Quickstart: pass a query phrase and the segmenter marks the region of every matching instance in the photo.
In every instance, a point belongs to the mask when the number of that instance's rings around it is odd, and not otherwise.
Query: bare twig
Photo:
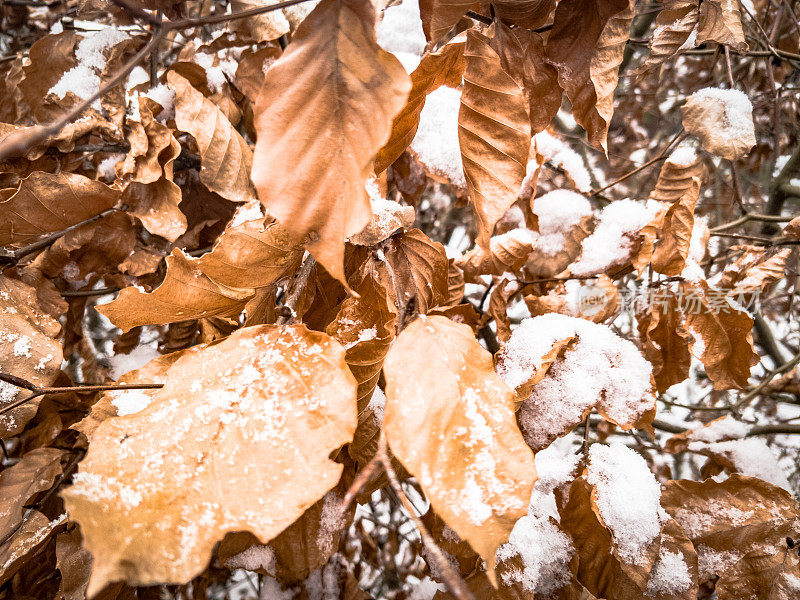
[[[11,403],[0,408],[0,415],[5,413],[40,396],[48,394],[54,394],[71,392],[80,393],[91,393],[101,391],[155,389],[160,389],[164,385],[155,383],[147,384],[119,384],[97,385],[87,385],[52,387],[40,387],[24,379],[8,374],[0,372],[0,380],[11,385],[34,392],[31,396]]]

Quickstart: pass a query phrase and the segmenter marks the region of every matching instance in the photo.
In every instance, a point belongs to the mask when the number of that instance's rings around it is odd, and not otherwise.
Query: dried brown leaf
[[[60,324],[40,308],[34,288],[22,282],[0,275],[0,371],[20,377],[38,386],[47,386],[53,383],[59,373],[63,355],[61,342],[56,339],[61,330]],[[36,414],[41,396],[12,410],[0,415],[0,439],[6,439],[21,431]],[[4,382],[0,382],[0,397],[4,405],[30,396],[31,392],[17,388]]]
[[[16,192],[0,203],[0,246],[12,246],[17,248],[33,242],[41,235],[57,231],[85,220],[114,206],[120,197],[120,192],[102,183],[74,173],[51,174],[42,172],[35,172],[22,180]]]
[[[644,355],[653,366],[653,374],[658,392],[663,393],[671,386],[688,378],[691,361],[691,356],[689,351],[690,335],[684,326],[678,304],[678,299],[674,294],[670,294],[637,315],[637,322]]]
[[[387,399],[385,429],[391,451],[418,480],[434,509],[455,532],[475,549],[487,563],[492,578],[497,546],[507,540],[515,521],[525,514],[536,475],[532,454],[522,439],[513,416],[513,392],[494,372],[491,355],[476,341],[470,328],[437,316],[421,316],[400,334],[390,350],[384,365]]]
[[[328,459],[329,454],[352,438],[356,422],[355,400],[356,384],[345,363],[343,348],[323,333],[309,331],[304,327],[263,325],[239,330],[226,339],[181,357],[168,369],[166,383],[144,411],[104,421],[97,429],[73,486],[62,492],[70,515],[78,521],[94,562],[88,593],[92,595],[110,581],[122,579],[136,585],[168,582],[185,583],[206,567],[213,546],[229,531],[251,530],[264,544],[277,535],[338,482],[342,468]]]
[[[716,91],[712,88],[711,90],[701,90],[690,95],[682,109],[683,125],[686,131],[699,138],[704,149],[711,153],[730,160],[737,160],[747,155],[756,143],[752,111],[752,106],[744,93],[737,90],[728,90]],[[703,5],[714,3],[704,2]]]
[[[367,226],[371,213],[365,185],[376,154],[389,137],[392,120],[404,105],[411,85],[403,67],[395,57],[378,47],[374,34],[375,10],[370,0],[323,0],[298,27],[288,48],[269,70],[257,103],[255,123],[258,134],[252,176],[262,203],[290,232],[300,238],[308,234],[314,236],[307,249],[336,278],[343,282],[344,239]]]
[[[709,378],[713,381],[715,390],[741,389],[747,386],[751,367],[758,363],[758,357],[753,348],[752,332],[753,320],[745,311],[733,308],[719,292],[710,288],[703,280],[693,283],[685,282],[681,283],[684,299],[683,309],[686,327],[695,340],[690,350],[704,365]]]
[[[425,35],[429,42],[437,42],[458,23],[468,10],[477,8],[480,4],[474,0],[420,0],[420,14]]]
[[[690,37],[697,25],[699,18],[698,0],[667,0],[654,20],[653,35],[649,43],[649,53],[643,65],[636,70],[635,75],[639,77],[644,77],[652,74],[659,78],[664,63],[679,54],[685,45],[690,44]]]
[[[135,287],[124,288],[114,301],[96,308],[124,332],[136,326],[152,324],[163,324],[184,321],[212,316],[228,316],[240,313],[248,299],[253,296],[253,290],[233,288],[219,284],[203,274],[199,266],[199,260],[192,258],[176,248],[166,260],[167,272],[164,280],[159,287],[149,293],[144,292]]]
[[[679,147],[665,162],[661,169],[655,188],[649,198],[664,202],[674,202],[680,199],[692,185],[692,181],[696,178],[702,183],[706,177],[706,169],[697,153],[686,147]]]
[[[55,448],[37,448],[24,455],[19,462],[12,466],[7,468],[0,473],[0,496],[2,508],[0,512],[0,538],[5,539],[10,535],[22,524],[25,506],[39,493],[50,488],[56,479],[62,472],[61,459],[65,452]]]
[[[470,198],[477,217],[478,244],[487,249],[496,223],[516,200],[525,175],[531,136],[528,102],[519,83],[502,68],[500,57],[492,47],[492,39],[472,29],[467,32],[467,41],[464,53],[466,64],[459,116],[459,139],[462,161]]]
[[[519,271],[525,264],[535,244],[535,236],[528,229],[515,229],[503,234],[491,237],[488,251],[478,246],[461,257],[456,261],[456,265],[463,271],[465,281],[475,284],[482,275],[501,275],[507,272],[514,273]]]
[[[672,203],[666,211],[660,237],[651,259],[651,266],[657,272],[669,276],[677,276],[684,270],[689,249],[694,225],[694,210],[699,198],[700,182],[695,177],[691,184],[678,200]]]
[[[34,510],[12,537],[0,547],[0,585],[4,584],[28,561],[32,559],[35,555],[48,540],[55,530],[63,524],[65,515],[58,519],[51,521],[41,512]]]
[[[534,29],[545,24],[546,21],[555,7],[557,0],[499,0],[493,4],[498,17],[504,21],[522,28]]]
[[[167,80],[170,87],[176,94],[175,107],[175,119],[178,129],[191,134],[196,140],[201,159],[200,180],[210,190],[229,200],[236,202],[245,202],[256,197],[250,178],[250,173],[253,162],[253,154],[248,144],[236,130],[228,119],[214,103],[191,85],[189,81],[174,71],[168,71]]]
[[[546,48],[547,60],[556,67],[560,84],[572,104],[575,119],[587,132],[590,143],[597,148],[606,151],[606,140],[613,109],[613,92],[617,85],[618,71],[628,37],[633,13],[631,0],[562,0],[556,7],[553,29],[550,33]]]
[[[742,26],[742,13],[738,0],[731,1],[723,0],[704,0],[700,2],[697,40],[697,45],[713,41],[721,45],[727,45],[733,50],[740,53],[747,52],[748,48]]]
[[[207,277],[225,286],[236,288],[259,288],[268,286],[289,275],[299,266],[302,259],[303,250],[289,234],[283,226],[276,221],[269,223],[265,226],[263,217],[227,227],[217,240],[211,252],[205,254],[198,259],[197,266]]]

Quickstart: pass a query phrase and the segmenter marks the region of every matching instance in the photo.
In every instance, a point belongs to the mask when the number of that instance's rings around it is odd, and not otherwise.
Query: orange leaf
[[[404,105],[411,85],[405,70],[396,58],[378,47],[374,34],[375,10],[370,0],[323,0],[298,27],[288,48],[269,70],[255,110],[255,125],[258,134],[252,176],[262,203],[291,233],[300,238],[310,233],[314,237],[307,249],[337,279],[344,281],[343,260],[345,239],[361,230],[369,222],[370,208],[365,187],[376,154],[389,137],[392,120]]]

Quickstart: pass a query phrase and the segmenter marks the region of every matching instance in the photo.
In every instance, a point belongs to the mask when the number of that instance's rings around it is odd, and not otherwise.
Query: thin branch
[[[16,387],[28,390],[34,392],[31,396],[18,400],[0,408],[0,415],[4,414],[38,397],[48,394],[54,394],[71,392],[80,393],[89,393],[101,391],[155,389],[163,388],[163,384],[119,384],[97,385],[86,385],[55,387],[40,387],[24,379],[8,374],[0,372],[0,381],[10,384]]]
[[[216,24],[241,19],[249,18],[305,2],[310,0],[287,0],[278,3],[228,14],[218,14],[201,17],[188,18],[166,23],[163,25],[170,30],[183,29],[196,26]]]
[[[118,211],[125,210],[125,205],[110,208],[103,211],[78,223],[72,225],[64,229],[51,233],[28,245],[14,250],[8,250],[4,248],[0,248],[0,268],[5,268],[16,265],[19,261],[31,254],[43,249],[68,233],[80,227],[97,221]]]
[[[291,291],[287,296],[286,300],[281,308],[285,312],[277,319],[277,324],[281,325],[291,323],[296,317],[295,309],[301,295],[307,284],[316,261],[309,253],[300,268]]]
[[[400,483],[389,458],[387,450],[387,444],[385,436],[382,431],[377,454],[384,468],[391,488],[396,494],[404,508],[413,521],[419,532],[423,543],[450,591],[458,600],[477,600],[438,546],[407,497]]]

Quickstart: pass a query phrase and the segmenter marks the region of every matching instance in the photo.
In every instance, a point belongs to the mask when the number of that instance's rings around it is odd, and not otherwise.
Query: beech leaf
[[[490,38],[472,29],[467,32],[465,53],[466,65],[459,117],[459,139],[461,154],[470,200],[476,213],[479,245],[488,249],[494,226],[516,200],[526,172],[531,136],[528,102],[519,83],[509,74],[502,69],[500,57],[492,47]]]
[[[201,159],[200,179],[207,188],[225,198],[235,202],[246,202],[256,196],[249,178],[253,162],[253,154],[247,143],[237,131],[222,111],[184,78],[175,71],[168,71],[167,76],[168,84],[175,93],[175,120],[178,128],[192,135],[196,140]]]
[[[379,47],[375,39],[375,8],[369,0],[323,0],[298,27],[288,48],[269,70],[256,106],[255,126],[258,134],[252,176],[262,203],[296,238],[313,235],[307,249],[337,279],[344,281],[343,260],[345,239],[361,230],[369,221],[371,211],[365,187],[376,154],[389,137],[392,120],[404,105],[411,87],[409,78],[399,60]]]
[[[689,249],[694,225],[694,210],[699,198],[700,187],[699,180],[693,179],[692,183],[680,198],[671,204],[665,213],[663,226],[660,238],[651,259],[652,268],[657,272],[670,276],[677,276],[684,270]]]
[[[198,259],[193,259],[178,249],[174,249],[171,255],[166,258],[167,273],[163,282],[149,294],[135,287],[128,287],[122,290],[116,299],[107,304],[98,306],[97,310],[103,314],[125,333],[133,327],[149,324],[164,324],[189,320],[212,316],[230,316],[240,313],[246,302],[255,292],[251,289],[238,289],[219,284],[203,274],[200,268]]]
[[[263,544],[276,536],[338,482],[342,469],[327,456],[352,438],[356,423],[355,404],[356,384],[344,360],[344,349],[323,333],[309,331],[303,326],[261,326],[239,329],[226,339],[181,357],[167,370],[165,385],[143,411],[106,420],[95,430],[90,447],[72,486],[62,492],[69,514],[80,524],[86,547],[95,557],[88,592],[92,596],[108,582],[123,579],[135,586],[169,582],[184,584],[206,567],[213,547],[227,532],[250,530]]]
[[[459,536],[468,542],[487,563],[492,578],[496,548],[507,540],[515,522],[526,513],[532,487],[537,477],[532,454],[525,445],[513,417],[513,392],[494,372],[491,355],[476,341],[471,328],[438,316],[428,317],[421,316],[403,331],[390,349],[384,365],[387,401],[384,427],[391,450],[404,466],[417,478],[434,509]]]

